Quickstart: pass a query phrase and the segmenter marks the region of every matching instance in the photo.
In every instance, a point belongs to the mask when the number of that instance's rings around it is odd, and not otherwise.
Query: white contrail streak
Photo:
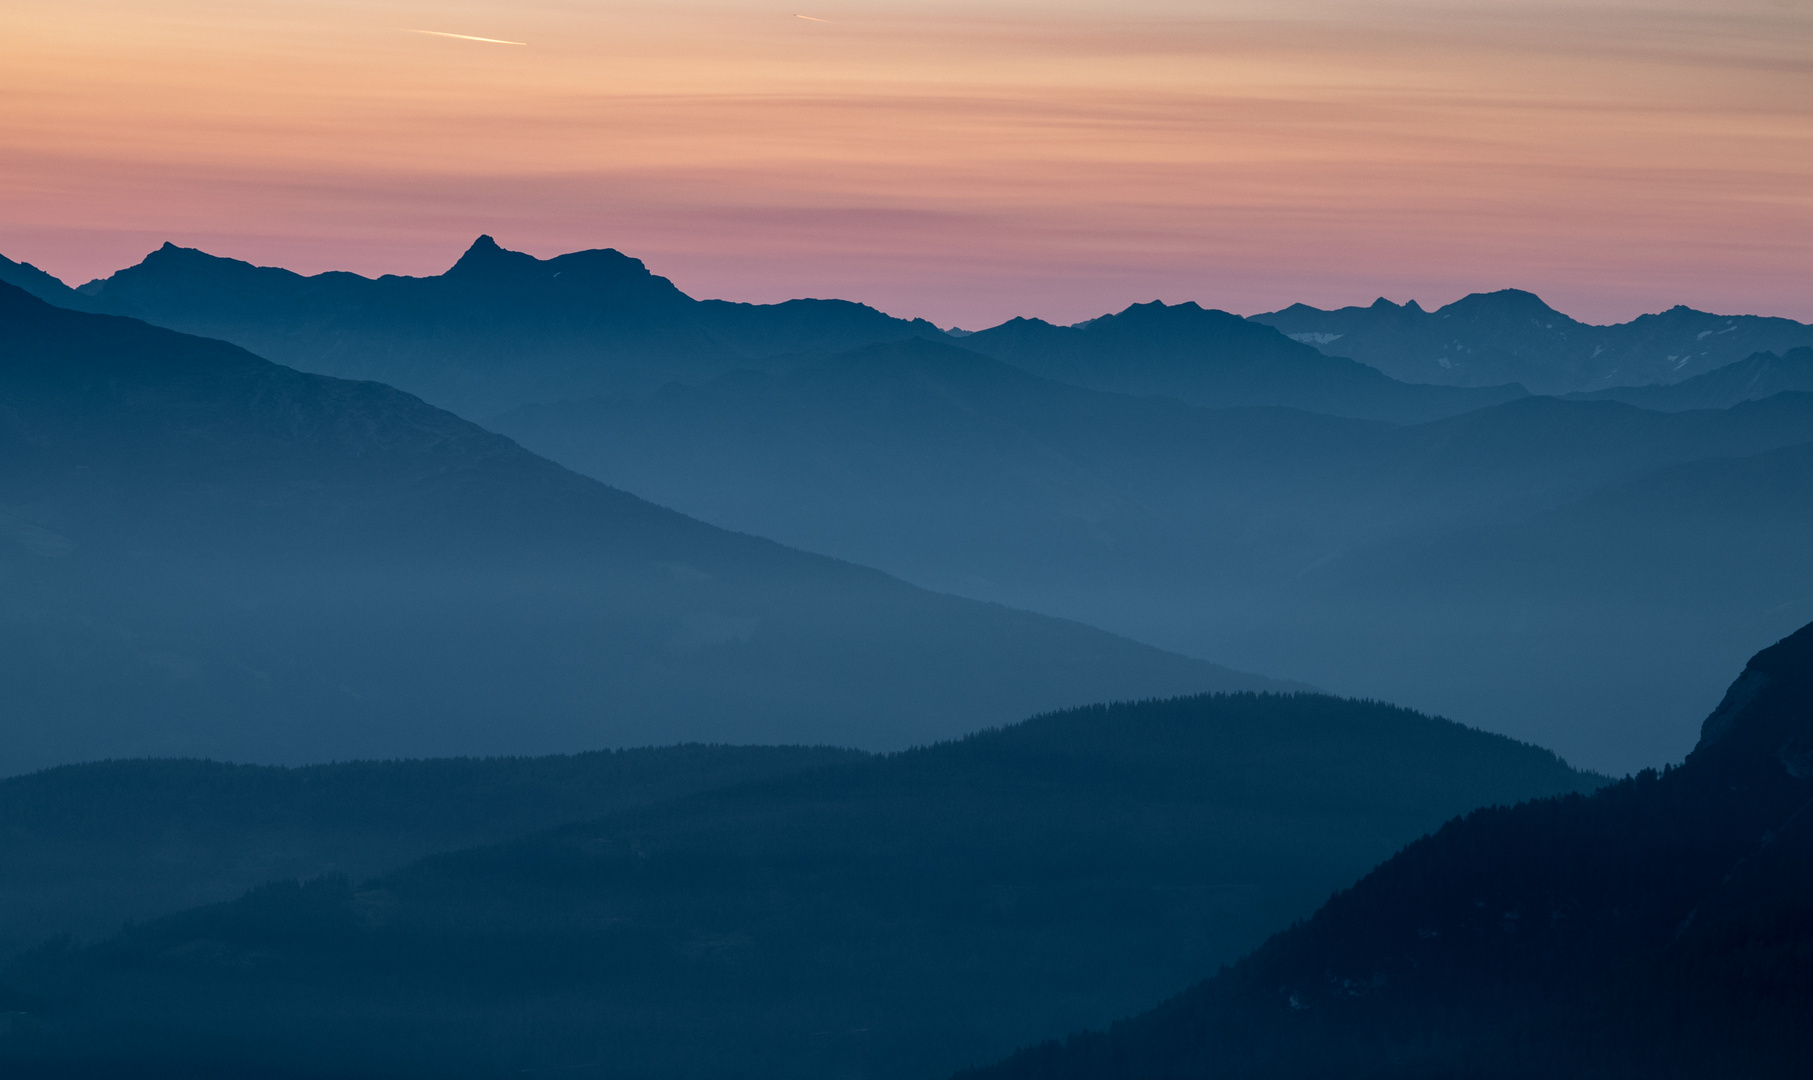
[[[800,19],[803,19],[808,21],[829,22],[832,20],[830,20],[798,14],[793,17]]]
[[[415,29],[411,29],[410,32],[481,42],[523,46],[528,43],[513,41],[453,33]]]

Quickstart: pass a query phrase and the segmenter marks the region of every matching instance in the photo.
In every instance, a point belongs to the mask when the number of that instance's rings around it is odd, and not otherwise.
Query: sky
[[[1386,297],[1440,305],[1474,290],[1522,286],[1576,317],[1608,322],[1675,305],[1813,319],[1813,0],[1370,3],[980,0],[966,4],[844,0],[696,3],[527,0],[438,3],[320,0],[8,0],[0,9],[0,252],[78,283],[132,263],[165,241],[306,272],[438,274],[481,232],[542,257],[587,247],[617,247],[697,296],[756,301],[831,295],[971,329],[1025,314],[1067,323],[1154,298],[1257,313],[1300,301],[1329,307]]]

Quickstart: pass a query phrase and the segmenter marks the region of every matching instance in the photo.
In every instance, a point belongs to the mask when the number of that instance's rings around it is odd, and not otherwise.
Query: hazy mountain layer
[[[1625,323],[1601,326],[1582,323],[1556,311],[1531,293],[1509,288],[1498,292],[1473,294],[1430,313],[1412,301],[1400,306],[1380,298],[1370,306],[1323,310],[1300,304],[1251,318],[1332,355],[1353,358],[1405,382],[1477,387],[1516,382],[1541,395],[1681,381],[1765,351],[1779,352],[1813,344],[1813,327],[1784,318],[1715,315],[1680,306]]]
[[[233,347],[120,319],[64,311],[0,286],[0,682],[7,698],[0,772],[116,755],[171,754],[282,762],[399,755],[549,752],[689,739],[906,746],[1079,701],[1275,685],[1060,621],[924,592],[878,573],[713,528],[576,475],[390,387],[299,374]]]
[[[1813,392],[1813,347],[1788,349],[1781,355],[1768,352],[1760,353],[1676,383],[1621,387],[1567,396],[1576,400],[1616,400],[1658,411],[1680,411],[1692,409],[1727,408],[1740,402],[1765,398],[1781,392]]]
[[[1397,549],[1382,548],[1306,577],[1300,607],[1281,601],[1275,621],[1262,612],[1221,639],[1243,663],[1305,654],[1323,657],[1315,676],[1352,693],[1377,693],[1414,684],[1424,701],[1446,710],[1462,704],[1477,722],[1566,748],[1574,760],[1614,763],[1666,760],[1664,749],[1692,744],[1689,708],[1709,709],[1719,696],[1707,687],[1741,663],[1747,642],[1778,637],[1813,618],[1813,565],[1803,555],[1813,548],[1813,443],[1758,454],[1689,462],[1618,484],[1514,526],[1483,528]],[[1634,747],[1651,747],[1647,759],[1631,753]]]
[[[1387,706],[1306,695],[1209,697],[1073,710],[946,744],[646,806],[501,845],[434,857],[364,884],[338,879],[271,885],[234,902],[146,923],[90,948],[28,953],[0,978],[18,1014],[0,1048],[11,1075],[82,1075],[85,1066],[144,1074],[354,1073],[451,1076],[596,1069],[627,1077],[925,1077],[995,1056],[1043,1031],[1102,1021],[1167,993],[1244,949],[1410,838],[1469,807],[1590,787],[1548,752]]]
[[[1813,626],[1754,656],[1705,725],[1699,745],[1680,768],[1637,776],[1594,793],[1477,812],[1416,843],[1250,956],[1157,1009],[1107,1030],[1023,1052],[998,1067],[967,1074],[977,1080],[1104,1080],[1108,1078],[1482,1077],[1803,1077],[1813,1068],[1813,979],[1813,679]]]
[[[1692,744],[1691,727],[1717,697],[1728,668],[1799,621],[1799,563],[1737,562],[1704,545],[1692,503],[1662,504],[1639,520],[1603,523],[1598,540],[1538,545],[1544,569],[1533,570],[1524,548],[1494,539],[1542,514],[1669,467],[1813,442],[1813,395],[1789,394],[1728,409],[1665,414],[1614,403],[1528,398],[1423,425],[1399,426],[1276,409],[1200,410],[1168,400],[1085,391],[929,341],[881,345],[777,375],[746,372],[648,397],[533,407],[499,418],[500,429],[572,468],[715,523],[887,569],[923,585],[1080,619],[1198,655],[1240,657],[1240,664],[1369,695],[1429,702],[1615,769],[1668,759]],[[1782,535],[1799,536],[1813,502],[1786,500],[1752,508],[1786,518]],[[1594,581],[1622,581],[1620,596],[1602,603]],[[1586,583],[1573,594],[1549,584],[1562,578]],[[1683,595],[1684,581],[1710,583]]]
[[[1527,391],[1515,385],[1476,389],[1405,384],[1361,363],[1322,353],[1257,323],[1191,303],[1170,306],[1154,301],[1068,328],[1022,318],[959,339],[963,346],[1045,377],[1094,389],[1137,395],[1165,395],[1194,405],[1210,407],[1281,406],[1336,415],[1412,423],[1456,414],[1524,396]]]
[[[230,899],[265,881],[341,874],[358,881],[438,851],[495,842],[557,825],[708,789],[861,759],[861,752],[820,748],[691,745],[549,757],[371,761],[289,768],[187,760],[125,760],[66,766],[0,781],[0,949],[8,952],[63,932],[89,938],[118,931],[121,923]]]

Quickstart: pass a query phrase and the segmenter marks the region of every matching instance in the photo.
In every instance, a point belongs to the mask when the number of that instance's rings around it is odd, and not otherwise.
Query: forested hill
[[[0,774],[102,757],[157,755],[288,763],[364,757],[545,753],[683,741],[827,743],[876,749],[904,747],[1091,700],[1280,686],[1064,621],[929,593],[877,572],[712,527],[575,474],[389,386],[301,374],[233,347],[120,318],[61,310],[0,284],[0,700]]]
[[[552,756],[338,762],[298,767],[262,766],[189,759],[114,760],[58,767],[0,781],[0,950],[8,952],[63,933],[86,939],[116,932],[121,924],[228,899],[271,880],[342,874],[359,881],[435,852],[497,842],[548,827],[711,789],[862,759],[862,752],[829,748],[692,744]]]
[[[18,1010],[0,1047],[5,1075],[266,1075],[278,1067],[298,1075],[509,1076],[599,1072],[640,1080],[920,1079],[1005,1053],[1044,1031],[1103,1022],[1186,985],[1194,973],[1237,956],[1398,846],[1470,808],[1594,786],[1547,751],[1386,705],[1311,695],[1220,695],[1070,710],[947,743],[657,802],[498,845],[436,856],[366,882],[332,878],[269,885],[239,900],[153,920],[86,948],[40,948],[0,971],[0,1007]]]
[[[1202,1077],[1284,1080],[1313,1077],[1797,1078],[1813,1074],[1813,625],[1754,656],[1703,728],[1700,743],[1682,766],[1644,773],[1593,793],[1478,811],[1404,850],[1316,913],[1205,983],[1133,1020],[1022,1052],[997,1066],[964,1074],[968,1080],[1119,1080]]]

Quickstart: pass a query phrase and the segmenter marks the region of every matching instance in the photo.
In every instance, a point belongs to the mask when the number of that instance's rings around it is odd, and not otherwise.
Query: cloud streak
[[[521,46],[527,44],[526,42],[514,41],[469,35],[411,28],[407,32],[479,42]]]

